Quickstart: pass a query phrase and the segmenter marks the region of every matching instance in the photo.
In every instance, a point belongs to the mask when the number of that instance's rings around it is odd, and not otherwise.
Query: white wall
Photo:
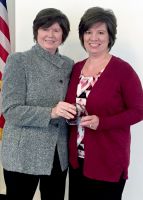
[[[131,64],[138,74],[143,84],[143,57],[142,53],[143,39],[143,27],[142,23],[143,15],[143,5],[142,0],[122,0],[118,1],[110,0],[90,0],[86,1],[80,0],[42,0],[38,1],[32,0],[15,0],[16,21],[16,51],[21,51],[29,49],[33,44],[32,23],[34,18],[38,11],[44,8],[51,7],[57,8],[61,10],[68,16],[71,23],[71,30],[70,35],[65,43],[61,48],[61,52],[71,57],[76,61],[81,59],[85,57],[86,55],[84,51],[81,47],[78,38],[78,25],[80,18],[85,10],[90,7],[95,6],[100,6],[106,8],[110,8],[114,11],[117,18],[118,24],[118,29],[117,40],[111,52],[117,56],[121,57],[127,61]],[[143,198],[142,179],[143,181],[143,121],[132,127],[132,134],[131,157],[131,161],[129,169],[129,179],[127,182],[123,195],[123,200],[142,200]],[[14,2],[14,0],[10,0]]]
[[[63,47],[61,48],[61,52],[73,58],[77,61],[85,56],[84,50],[80,47],[80,43],[78,39],[78,25],[80,18],[85,10],[90,7],[95,6],[100,6],[113,9],[117,17],[118,23],[118,31],[117,40],[112,50],[112,52],[126,60],[131,63],[138,73],[143,82],[143,68],[141,67],[142,61],[142,49],[143,39],[142,41],[143,29],[142,23],[143,15],[143,5],[142,0],[122,0],[118,1],[110,0],[90,0],[86,1],[80,0],[42,0],[38,1],[30,0],[32,1],[26,0],[16,0],[16,51],[22,51],[30,48],[33,43],[32,24],[36,14],[40,10],[47,7],[54,7],[62,10],[68,16],[71,23],[71,31],[69,36]]]

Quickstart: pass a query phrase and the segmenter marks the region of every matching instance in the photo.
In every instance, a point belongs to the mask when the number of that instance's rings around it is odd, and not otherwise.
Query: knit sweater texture
[[[96,131],[89,128],[85,128],[84,143],[85,154],[83,174],[87,177],[93,179],[105,181],[117,182],[121,177],[127,180],[128,176],[128,168],[130,161],[130,145],[131,143],[130,126],[142,120],[143,120],[143,92],[140,80],[139,80],[138,76],[131,66],[126,62],[119,58],[113,56],[98,80],[93,87],[87,99],[86,108],[89,115],[97,115],[99,118],[99,125]],[[70,83],[66,98],[67,102],[74,103],[76,98],[77,85],[78,85],[80,74],[86,60],[76,63],[74,66]],[[77,130],[76,126],[70,126],[70,132],[69,151],[70,163],[74,169],[78,167],[77,150]]]

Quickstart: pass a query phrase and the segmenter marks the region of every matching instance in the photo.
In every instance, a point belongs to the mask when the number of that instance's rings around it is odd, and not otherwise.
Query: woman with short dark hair
[[[68,19],[60,10],[52,8],[47,8],[38,13],[33,23],[33,32],[36,43],[30,50],[14,54],[9,56],[5,68],[3,79],[2,95],[3,97],[3,113],[6,120],[2,142],[2,162],[4,170],[4,177],[6,185],[7,199],[10,200],[32,200],[38,184],[40,189],[41,196],[41,200],[64,200],[65,187],[65,183],[68,165],[68,151],[67,147],[68,137],[68,131],[65,119],[73,118],[75,113],[75,106],[68,103],[64,102],[66,92],[73,63],[71,59],[58,53],[58,48],[66,39],[70,30],[70,25]]]
[[[85,32],[93,25],[96,23],[101,22],[105,23],[106,25],[109,37],[109,41],[108,46],[109,50],[111,49],[115,42],[117,30],[116,31],[117,25],[116,16],[114,14],[112,10],[108,9],[106,10],[102,8],[98,7],[93,7],[89,9],[88,10],[85,14],[81,19],[80,23],[79,24],[79,37],[82,45],[84,48],[84,41],[83,37]]]
[[[41,28],[47,28],[49,27],[56,22],[57,23],[58,23],[60,27],[61,27],[63,32],[62,35],[62,44],[65,41],[69,33],[70,29],[70,24],[68,19],[66,15],[64,14],[59,10],[52,8],[46,8],[48,9],[44,9],[39,12],[36,17],[34,21],[33,22],[33,30],[34,40],[37,41],[38,29]]]
[[[69,169],[69,200],[85,200],[89,199],[100,200],[121,200],[123,191],[128,174],[128,168],[130,160],[130,126],[142,120],[143,120],[143,92],[141,82],[133,68],[125,61],[109,53],[110,50],[114,44],[116,37],[116,26],[117,28],[116,18],[112,10],[100,8],[101,7],[92,7],[87,10],[82,17],[79,24],[79,37],[82,45],[88,54],[87,58],[79,62],[74,65],[66,98],[66,101],[70,103],[76,103],[86,108],[86,112],[75,126],[70,126],[69,153],[70,168]]]

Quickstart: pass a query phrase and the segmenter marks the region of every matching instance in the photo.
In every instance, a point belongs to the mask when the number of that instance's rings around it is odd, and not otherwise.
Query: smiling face
[[[54,24],[47,28],[39,28],[38,30],[37,41],[40,46],[44,49],[48,51],[49,53],[54,54],[55,54],[56,51],[59,46],[61,45],[62,41],[62,37],[63,33],[62,29],[58,23],[54,23]]]
[[[98,55],[102,55],[108,52],[109,36],[106,25],[107,24],[99,22],[97,23],[92,26],[84,33],[83,38],[84,42],[84,46],[86,50],[90,56]]]

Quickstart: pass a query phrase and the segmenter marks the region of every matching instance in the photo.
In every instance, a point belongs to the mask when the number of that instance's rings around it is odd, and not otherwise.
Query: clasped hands
[[[55,118],[62,117],[66,119],[73,119],[75,117],[76,113],[76,106],[72,104],[66,102],[60,101],[53,109],[52,107],[51,118]],[[88,116],[83,116],[80,121],[80,125],[84,127],[87,127],[91,129],[96,130],[99,124],[99,117],[95,115],[86,115]]]

